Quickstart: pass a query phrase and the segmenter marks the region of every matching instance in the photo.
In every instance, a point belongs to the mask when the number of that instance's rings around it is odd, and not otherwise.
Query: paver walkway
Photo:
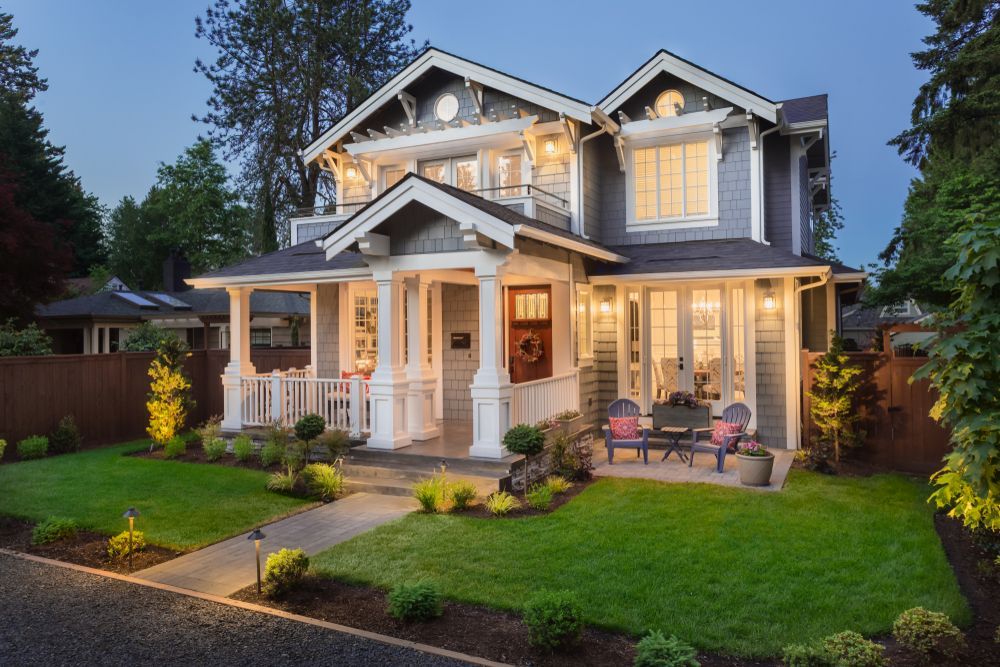
[[[413,498],[361,493],[357,493],[337,501],[281,520],[261,528],[266,537],[261,543],[261,560],[262,568],[268,554],[276,552],[283,548],[302,548],[309,556],[348,539],[360,533],[402,516],[416,508]],[[135,577],[196,591],[223,596],[227,596],[256,582],[256,568],[253,543],[243,534],[169,561],[135,573]]]
[[[763,487],[744,487],[739,480],[736,456],[727,456],[723,474],[715,472],[715,455],[704,453],[697,453],[693,467],[683,463],[673,454],[665,461],[661,461],[663,450],[649,449],[649,465],[644,465],[641,458],[636,458],[633,450],[616,450],[614,466],[608,464],[605,448],[598,442],[594,452],[594,475],[598,477],[615,477],[638,478],[677,483],[703,483],[767,491],[781,491],[794,458],[794,451],[770,449],[775,456],[770,485]]]

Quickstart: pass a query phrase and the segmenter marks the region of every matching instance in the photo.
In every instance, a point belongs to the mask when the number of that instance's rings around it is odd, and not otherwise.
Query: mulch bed
[[[225,454],[220,458],[214,461],[210,461],[206,458],[204,450],[198,442],[188,443],[185,454],[171,459],[166,459],[162,448],[155,448],[151,453],[147,447],[131,454],[131,456],[160,460],[169,460],[190,463],[198,463],[259,470],[270,472],[282,470],[283,466],[279,463],[266,467],[262,466],[258,457],[254,456],[248,462],[240,462],[230,453]]]
[[[477,499],[476,503],[467,509],[461,511],[451,510],[451,514],[470,517],[497,520],[507,520],[548,514],[570,501],[596,480],[592,480],[574,482],[570,489],[563,493],[555,495],[552,502],[547,510],[537,510],[528,506],[522,492],[516,492],[512,494],[521,502],[521,506],[502,517],[495,516],[486,509],[483,498]]]
[[[0,517],[0,547],[62,561],[123,574],[129,574],[128,559],[120,561],[110,559],[107,553],[108,536],[87,531],[79,531],[76,538],[62,540],[42,545],[34,545],[31,540],[33,527],[32,523],[9,517]],[[143,551],[135,553],[133,571],[147,568],[172,559],[184,553],[149,545]]]

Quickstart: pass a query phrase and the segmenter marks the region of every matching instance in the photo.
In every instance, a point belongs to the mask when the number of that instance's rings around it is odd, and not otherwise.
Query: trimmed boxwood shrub
[[[184,455],[186,452],[187,442],[185,438],[179,435],[171,438],[164,446],[164,458],[169,459],[177,458]]]
[[[822,645],[816,644],[794,644],[785,647],[783,650],[783,664],[787,667],[835,667],[836,663],[834,658]]]
[[[573,594],[567,591],[541,593],[527,602],[523,617],[529,633],[529,642],[534,646],[551,651],[566,647],[578,641],[583,628],[582,611]]]
[[[304,416],[297,421],[294,427],[295,437],[304,442],[308,443],[314,440],[322,434],[326,428],[326,422],[320,415],[312,413]]]
[[[884,655],[884,647],[865,638],[857,632],[845,631],[825,638],[822,642],[823,648],[834,658],[835,664],[839,667],[882,667],[888,663]]]
[[[108,546],[108,555],[113,559],[122,559],[127,558],[130,552],[130,545],[129,532],[126,530],[109,539]],[[131,551],[136,552],[142,551],[146,545],[144,534],[140,531],[134,531],[132,537],[132,546]]]
[[[270,597],[280,596],[300,585],[308,570],[309,560],[302,549],[290,549],[284,548],[279,551],[268,556],[262,581],[263,592]]]
[[[634,662],[634,667],[699,667],[700,663],[695,659],[697,654],[695,649],[672,635],[667,639],[660,630],[652,630],[636,644],[636,656]]]
[[[78,529],[76,522],[71,519],[67,519],[50,516],[41,522],[35,525],[32,534],[32,544],[39,545],[54,542],[63,539],[73,538],[77,535]]]
[[[926,610],[920,606],[903,612],[893,624],[893,637],[903,646],[918,654],[925,660],[935,657],[954,660],[965,646],[965,639],[962,633],[945,614]]]
[[[426,621],[442,615],[442,607],[439,593],[430,584],[421,582],[414,584],[399,584],[392,589],[388,596],[388,611],[395,618],[408,621]]]
[[[28,460],[42,458],[48,453],[49,441],[46,436],[32,435],[20,441],[17,446],[18,457],[23,460]]]

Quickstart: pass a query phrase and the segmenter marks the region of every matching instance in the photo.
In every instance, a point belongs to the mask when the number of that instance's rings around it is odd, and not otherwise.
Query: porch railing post
[[[283,399],[282,390],[281,373],[277,370],[273,370],[271,374],[270,393],[270,417],[273,422],[280,422],[282,418]]]
[[[349,426],[350,428],[349,437],[356,439],[360,438],[362,434],[362,402],[364,399],[362,388],[362,377],[355,375],[350,378],[349,389]]]

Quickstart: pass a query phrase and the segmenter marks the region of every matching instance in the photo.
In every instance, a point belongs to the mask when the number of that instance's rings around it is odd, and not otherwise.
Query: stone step
[[[419,454],[404,454],[385,451],[374,451],[361,448],[352,448],[346,457],[345,464],[358,465],[369,465],[388,468],[401,468],[425,471],[439,471],[443,457]],[[498,460],[463,458],[445,458],[448,472],[491,477],[505,477],[509,475],[511,466],[519,463],[520,458]]]
[[[345,478],[345,485],[348,490],[355,492],[364,492],[384,495],[403,496],[409,497],[413,495],[413,481],[399,479],[361,475],[352,476],[347,474]],[[450,478],[454,481],[461,479],[473,482],[479,491],[480,497],[484,497],[500,488],[500,480],[488,478],[456,477]]]

